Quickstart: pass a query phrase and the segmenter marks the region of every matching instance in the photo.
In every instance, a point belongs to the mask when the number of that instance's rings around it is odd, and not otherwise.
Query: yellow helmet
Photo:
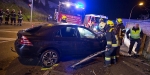
[[[64,15],[62,15],[62,19],[65,20],[67,17]]]
[[[114,22],[110,20],[108,20],[107,23],[107,25],[112,26],[114,26]]]
[[[117,20],[115,20],[119,23],[122,23],[122,19],[121,18],[117,18]]]

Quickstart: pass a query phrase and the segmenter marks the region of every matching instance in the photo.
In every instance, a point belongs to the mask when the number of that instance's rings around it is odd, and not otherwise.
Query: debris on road
[[[99,51],[95,53],[90,55],[76,63],[71,66],[73,68],[74,68],[78,65],[87,61],[94,57],[100,55],[98,54],[103,54],[101,53],[108,51],[106,50],[101,50],[103,51]]]
[[[12,48],[14,47],[11,47],[11,51],[13,52],[17,52]]]

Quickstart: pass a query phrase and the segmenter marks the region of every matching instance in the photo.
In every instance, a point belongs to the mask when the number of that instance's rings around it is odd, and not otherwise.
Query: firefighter
[[[67,17],[64,15],[62,15],[61,23],[62,22],[63,23],[67,23]]]
[[[103,27],[104,28],[106,24],[103,18],[100,18],[99,29],[101,31],[103,31]]]
[[[3,14],[4,14],[2,9],[0,9],[0,26],[2,24],[3,18]]]
[[[116,29],[116,33],[118,38],[118,43],[119,41],[118,47],[116,53],[117,51],[117,57],[118,59],[120,54],[121,56],[120,51],[120,46],[122,45],[124,36],[125,34],[125,25],[124,27],[123,22],[121,18],[117,18],[116,20],[117,24],[115,28]]]
[[[143,36],[143,32],[141,28],[140,29],[139,24],[136,24],[133,28],[129,29],[126,34],[128,39],[130,40],[130,44],[128,54],[128,56],[131,56],[131,52],[133,47],[136,41],[137,43],[137,45],[135,49],[135,54],[133,55],[137,56],[138,56],[138,55],[140,48],[141,44],[141,40]],[[129,36],[130,33],[130,38]]]
[[[115,51],[118,46],[118,44],[117,39],[118,39],[116,35],[115,36],[116,32],[114,26],[114,25],[113,21],[109,20],[107,22],[108,27],[107,25],[106,32],[106,38],[107,42],[106,49],[107,51],[105,53],[105,63],[104,67],[109,67],[113,62],[115,65],[116,61],[116,51]]]
[[[5,24],[8,25],[10,14],[9,9],[6,9],[5,16]]]
[[[18,25],[22,26],[22,21],[23,17],[21,9],[18,13]]]
[[[11,26],[13,23],[13,21],[15,26],[16,24],[16,16],[15,9],[13,9],[10,15],[11,17]]]

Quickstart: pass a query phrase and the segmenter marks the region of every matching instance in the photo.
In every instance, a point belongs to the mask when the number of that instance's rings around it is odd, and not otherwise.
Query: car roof
[[[45,24],[41,26],[48,28],[46,27],[59,27],[72,26],[82,27],[86,28],[84,26],[76,24],[70,23],[56,23],[52,24]]]

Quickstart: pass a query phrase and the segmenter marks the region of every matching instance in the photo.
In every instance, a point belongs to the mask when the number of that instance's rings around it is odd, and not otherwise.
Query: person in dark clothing
[[[4,14],[2,9],[0,9],[0,26],[2,24],[3,18],[3,14]]]
[[[125,33],[126,29],[125,31],[125,25],[124,27],[123,22],[121,18],[117,18],[116,20],[117,24],[115,27],[117,36],[118,38],[118,46],[116,51],[117,55],[116,58],[117,56],[117,60],[121,54],[120,53],[120,46],[121,46],[123,42],[122,43]]]
[[[115,64],[116,64],[116,49],[118,46],[117,39],[118,39],[116,35],[116,31],[115,30],[113,21],[109,20],[107,22],[108,27],[107,25],[106,30],[106,38],[107,42],[106,49],[107,51],[105,53],[105,63],[104,67],[109,67],[112,63]]]
[[[22,21],[23,17],[21,9],[18,13],[18,25],[22,26]]]
[[[11,26],[13,23],[13,21],[15,26],[16,24],[16,16],[15,9],[13,9],[10,15],[11,17]]]
[[[10,14],[9,9],[6,9],[5,16],[5,24],[8,25]]]
[[[126,34],[128,39],[130,40],[130,44],[129,48],[128,55],[131,56],[132,49],[135,43],[136,41],[137,43],[137,45],[135,51],[135,55],[138,55],[140,48],[141,44],[141,40],[143,36],[143,32],[141,28],[140,29],[139,24],[136,24],[133,28],[129,29]],[[130,38],[129,36],[130,33]]]

